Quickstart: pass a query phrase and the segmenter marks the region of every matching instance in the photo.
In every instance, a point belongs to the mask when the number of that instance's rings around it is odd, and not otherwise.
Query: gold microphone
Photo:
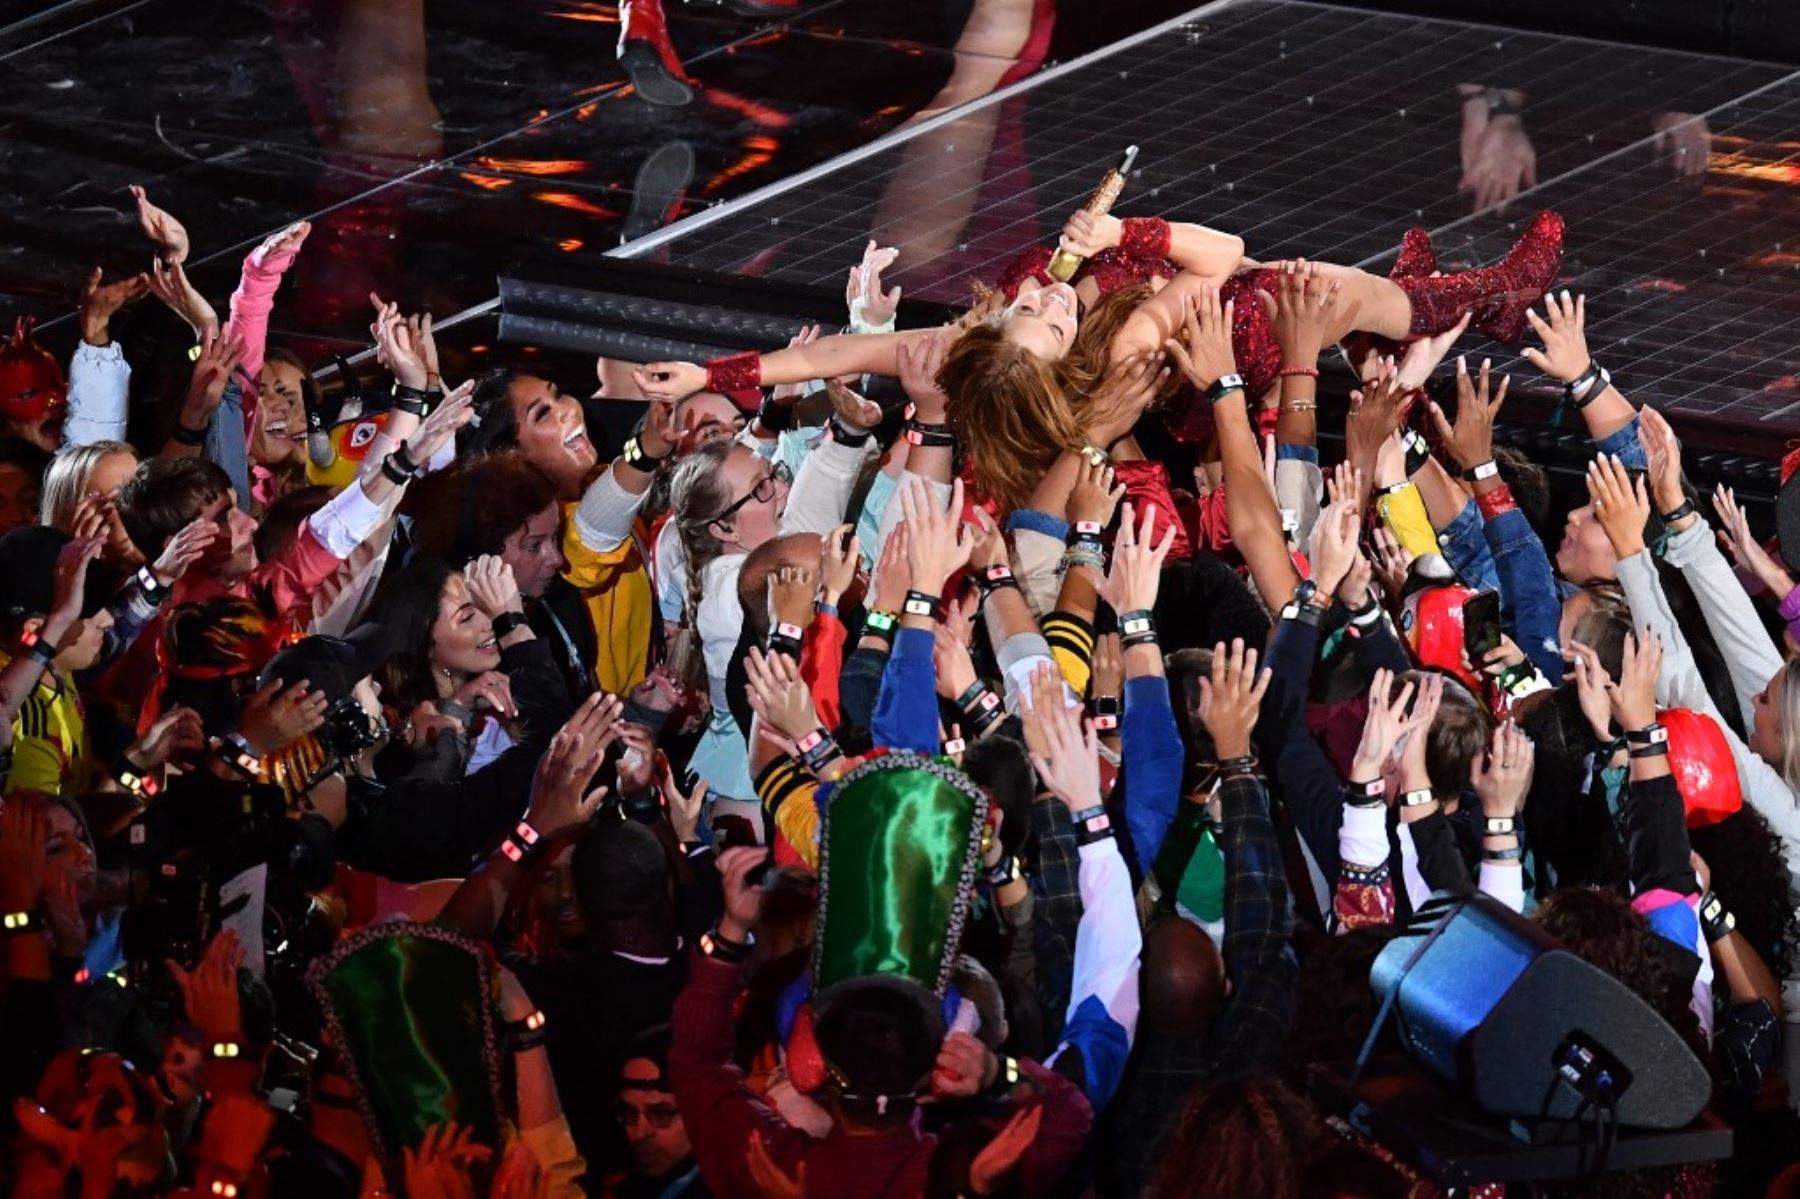
[[[1128,174],[1139,151],[1139,146],[1130,145],[1117,167],[1109,170],[1083,210],[1095,216],[1107,215],[1121,193]],[[1073,277],[1084,258],[1059,246],[1050,263],[1047,271],[1055,280],[1066,283]]]

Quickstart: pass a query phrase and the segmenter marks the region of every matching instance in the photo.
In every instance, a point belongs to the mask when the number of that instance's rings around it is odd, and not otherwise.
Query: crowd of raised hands
[[[1397,348],[1359,337],[1340,347],[1358,372],[1337,461],[1323,460],[1316,369],[1342,299],[1325,271],[1291,261],[1259,295],[1288,368],[1270,395],[1217,397],[1206,448],[1145,491],[1143,462],[1093,449],[1045,465],[1030,506],[1002,512],[978,494],[939,387],[946,337],[905,342],[896,385],[849,377],[759,394],[636,401],[629,368],[600,363],[601,398],[522,368],[452,383],[429,316],[371,296],[380,385],[331,395],[268,331],[272,297],[308,233],[296,225],[249,253],[225,320],[185,277],[188,231],[135,189],[154,262],[142,276],[87,283],[64,404],[7,403],[0,492],[24,478],[30,503],[0,540],[4,802],[0,807],[0,1058],[11,1124],[0,1179],[15,1193],[351,1196],[1319,1194],[1350,1155],[1380,1193],[1431,1193],[1417,1164],[1308,1105],[1308,1068],[1355,1057],[1376,1015],[1368,964],[1435,892],[1508,906],[1638,992],[1714,1071],[1713,1109],[1740,1138],[1731,1161],[1630,1175],[1643,1193],[1758,1193],[1797,1156],[1788,1074],[1800,829],[1800,670],[1791,665],[1800,591],[1728,485],[1702,511],[1668,420],[1627,400],[1631,363],[1593,360],[1581,295],[1546,296],[1525,356],[1595,442],[1580,495],[1502,443],[1512,379],[1450,353],[1467,325]],[[884,762],[980,793],[981,826],[940,910],[895,887],[878,910],[897,946],[952,929],[927,1045],[876,1003],[859,1039],[832,1041],[830,991],[801,1000],[829,914],[899,851],[845,843],[860,780]],[[1118,364],[1094,400],[1101,417],[1234,374],[1233,304],[1199,288],[1165,347]],[[120,312],[153,294],[178,318],[186,379],[167,396],[139,395]],[[846,289],[854,327],[894,319],[893,252],[871,244]],[[963,850],[952,821],[919,814],[911,886]],[[1478,196],[1505,190],[1486,147],[1465,166]],[[614,453],[605,408],[642,414]]]

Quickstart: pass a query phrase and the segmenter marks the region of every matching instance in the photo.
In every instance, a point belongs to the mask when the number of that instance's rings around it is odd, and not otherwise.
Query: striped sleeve
[[[782,753],[774,758],[756,780],[757,794],[776,827],[811,870],[818,870],[818,848],[819,814],[816,798],[819,784],[791,757]]]
[[[1040,623],[1040,629],[1067,683],[1078,696],[1086,694],[1095,642],[1095,635],[1092,623],[1074,614],[1058,610],[1047,614]]]

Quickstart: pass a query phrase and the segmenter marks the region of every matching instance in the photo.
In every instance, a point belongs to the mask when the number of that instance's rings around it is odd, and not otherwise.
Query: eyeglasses
[[[639,1119],[647,1120],[655,1130],[661,1131],[670,1128],[680,1117],[679,1108],[673,1104],[659,1103],[640,1108],[626,1102],[617,1102],[614,1107],[614,1116],[625,1130],[634,1127]]]
[[[753,500],[760,503],[766,503],[773,499],[777,484],[789,484],[792,479],[792,472],[784,462],[776,461],[766,475],[754,486],[750,492],[727,507],[715,516],[709,524],[727,519]]]

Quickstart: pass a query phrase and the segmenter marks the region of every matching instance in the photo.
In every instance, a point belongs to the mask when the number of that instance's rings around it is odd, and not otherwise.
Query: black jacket
[[[336,832],[337,857],[346,864],[404,882],[465,875],[473,858],[492,849],[520,819],[528,803],[533,773],[550,740],[574,712],[574,704],[547,640],[541,637],[505,648],[501,660],[520,714],[521,740],[479,771],[447,783],[402,778],[389,784],[356,776],[350,781],[349,818]]]

